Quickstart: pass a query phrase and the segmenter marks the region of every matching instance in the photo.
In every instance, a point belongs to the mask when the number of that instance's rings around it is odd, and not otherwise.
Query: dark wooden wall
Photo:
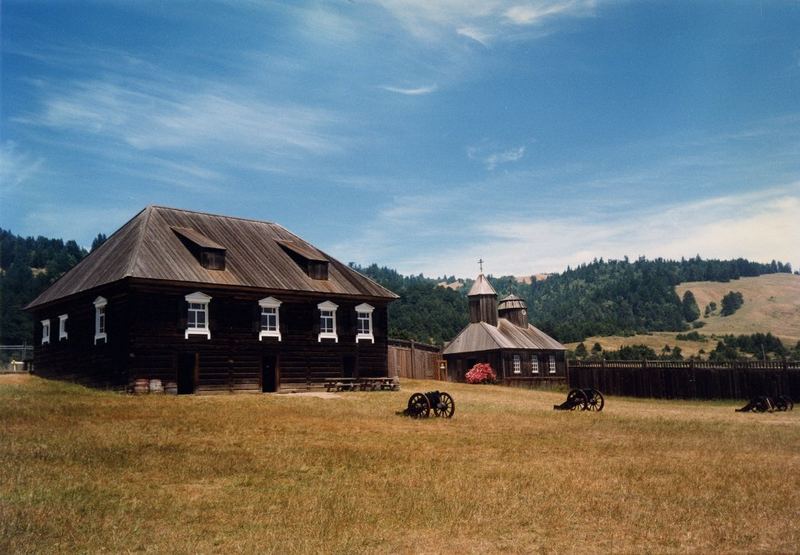
[[[98,387],[125,388],[128,384],[127,361],[128,324],[129,306],[125,287],[118,284],[80,295],[66,301],[47,306],[34,312],[34,359],[33,372],[38,375],[67,380]],[[94,343],[95,325],[95,308],[93,302],[99,295],[109,300],[106,309],[106,324],[107,342]],[[41,345],[42,329],[40,320],[50,318],[51,325],[50,344]],[[62,314],[68,314],[66,325],[68,336],[66,340],[59,340],[59,322],[58,316]]]
[[[465,381],[465,375],[475,363],[483,363],[488,362],[496,372],[499,382],[509,385],[533,387],[543,383],[549,384],[553,379],[564,384],[566,380],[566,364],[564,351],[501,350],[474,353],[460,353],[456,355],[445,355],[448,365],[448,381]],[[521,355],[521,374],[513,374],[513,354]],[[535,353],[539,359],[539,375],[532,374],[531,357]],[[556,374],[549,374],[549,355],[554,355],[556,359]]]
[[[569,361],[569,387],[592,387],[606,394],[642,397],[677,399],[749,399],[756,396],[782,394],[791,396],[795,401],[800,401],[800,362],[746,362],[714,363],[702,361],[607,361],[601,362]]]
[[[376,343],[364,342],[355,343],[356,327],[355,306],[365,301],[332,296],[314,297],[275,293],[271,295],[283,302],[279,310],[282,339],[268,338],[258,339],[260,309],[257,302],[268,295],[264,293],[233,292],[206,287],[196,288],[188,287],[178,288],[138,284],[131,291],[131,350],[130,371],[131,380],[138,378],[157,378],[165,382],[176,381],[181,354],[196,354],[199,362],[197,392],[261,391],[262,364],[265,357],[276,357],[281,388],[285,389],[345,375],[345,365],[352,364],[353,376],[378,377],[387,375],[387,303],[374,301],[373,328]],[[202,336],[184,337],[187,305],[184,296],[199,290],[212,297],[209,307],[210,340]],[[327,299],[339,305],[336,313],[338,341],[328,340],[318,341],[319,315],[317,304]]]

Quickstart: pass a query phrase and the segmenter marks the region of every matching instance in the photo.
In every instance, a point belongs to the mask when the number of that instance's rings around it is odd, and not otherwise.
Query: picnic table
[[[324,384],[326,391],[356,391],[399,390],[399,382],[396,378],[380,377],[369,377],[365,378],[335,378],[326,380]]]

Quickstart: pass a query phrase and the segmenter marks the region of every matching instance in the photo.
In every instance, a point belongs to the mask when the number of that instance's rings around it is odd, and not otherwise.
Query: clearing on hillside
[[[800,412],[735,414],[736,403],[668,402],[607,397],[603,413],[553,411],[566,395],[493,386],[403,381],[401,392],[343,392],[334,399],[282,395],[124,396],[36,378],[8,380],[0,375],[0,461],[6,477],[0,481],[0,552],[275,552],[399,553],[680,552],[797,552],[800,539],[797,517],[800,512]],[[447,390],[458,406],[454,417],[416,420],[395,415],[413,391]]]

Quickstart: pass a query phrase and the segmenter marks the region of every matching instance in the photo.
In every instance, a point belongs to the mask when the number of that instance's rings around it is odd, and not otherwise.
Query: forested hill
[[[552,275],[548,279],[527,284],[512,276],[488,277],[500,297],[513,293],[528,301],[530,319],[533,324],[565,343],[596,335],[624,335],[642,331],[680,331],[688,328],[680,300],[673,287],[685,281],[728,281],[750,276],[791,271],[790,265],[777,262],[766,264],[741,259],[729,260],[705,260],[698,258],[676,261],[660,259],[652,260],[598,260]],[[440,281],[419,276],[404,277],[393,270],[372,265],[366,268],[354,267],[400,295],[401,299],[390,306],[390,335],[424,341],[446,341],[452,339],[468,320],[466,294],[473,282],[469,279],[457,292],[435,285]]]
[[[79,247],[75,241],[66,241],[41,237],[21,237],[0,228],[0,344],[14,344],[31,343],[33,338],[32,319],[22,309],[60,276],[86,256],[87,251]]]
[[[513,293],[527,300],[531,322],[562,342],[578,341],[596,335],[622,335],[639,331],[679,331],[687,328],[681,301],[673,289],[678,283],[690,281],[729,281],[741,277],[791,271],[790,265],[777,262],[761,264],[741,259],[725,261],[698,258],[688,260],[597,260],[529,284],[521,283],[513,276],[489,277],[500,297]],[[33,336],[33,326],[30,316],[21,309],[88,253],[74,242],[57,239],[20,237],[0,228],[0,343],[5,344],[31,343]],[[436,286],[443,279],[454,281],[453,277],[434,279],[421,276],[404,276],[393,270],[373,265],[367,267],[351,266],[402,296],[390,305],[390,336],[438,344],[451,340],[468,322],[467,292],[472,281],[457,290]],[[99,234],[91,248],[96,248],[106,237]]]

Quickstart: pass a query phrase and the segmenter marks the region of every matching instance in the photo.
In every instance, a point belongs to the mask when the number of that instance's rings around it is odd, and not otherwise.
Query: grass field
[[[717,341],[713,336],[749,334],[770,332],[781,339],[785,347],[792,348],[800,341],[800,276],[789,274],[771,274],[750,278],[743,278],[725,283],[717,282],[689,282],[678,285],[675,290],[681,298],[686,290],[692,290],[702,314],[708,302],[715,301],[718,307],[716,313],[699,319],[707,325],[695,331],[708,337],[705,342],[676,340],[677,332],[655,332],[630,336],[595,336],[582,341],[589,350],[597,341],[605,350],[616,350],[626,345],[646,345],[660,354],[665,345],[681,347],[683,357],[697,355],[702,348],[706,354],[715,348]],[[719,315],[722,297],[730,291],[740,291],[744,298],[744,305],[732,315],[724,317]],[[574,350],[579,343],[567,343],[567,348]]]
[[[403,381],[401,392],[341,393],[328,398],[282,395],[240,396],[130,397],[29,377],[0,377],[0,548],[0,552],[233,552],[379,553],[710,552],[800,552],[800,413],[735,414],[733,403],[674,402],[609,398],[603,413],[564,413],[551,410],[565,394],[482,386]],[[417,421],[395,415],[411,393],[444,386],[456,399],[455,418]]]

